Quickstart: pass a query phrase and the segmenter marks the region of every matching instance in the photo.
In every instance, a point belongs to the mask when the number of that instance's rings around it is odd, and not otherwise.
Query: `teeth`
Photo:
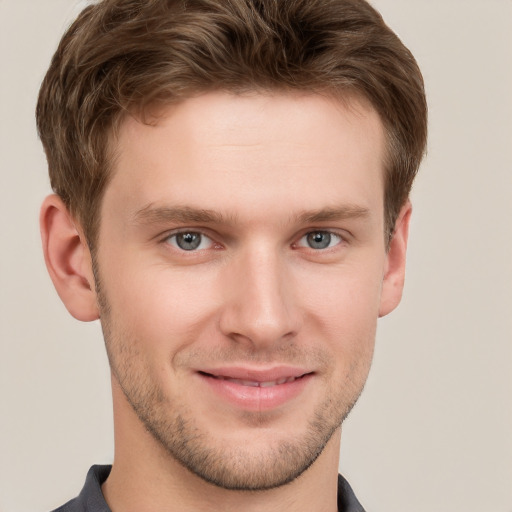
[[[238,383],[245,386],[256,387],[258,387],[259,383],[254,381],[250,381],[234,379],[230,379],[228,378],[227,380]]]
[[[263,387],[261,388],[271,387],[295,381],[297,377],[284,377],[277,380],[261,382],[255,381],[244,380],[232,378],[221,376],[216,376],[217,379],[224,380],[237,384],[245,386],[254,387]]]

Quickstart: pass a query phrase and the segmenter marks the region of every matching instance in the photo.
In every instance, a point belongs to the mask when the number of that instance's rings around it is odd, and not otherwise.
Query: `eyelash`
[[[315,251],[325,251],[333,248],[343,243],[345,240],[341,235],[332,231],[326,230],[313,230],[308,232],[301,236],[298,242],[294,244],[294,247],[305,247],[311,249]],[[313,242],[309,238],[316,235],[327,235],[328,237],[327,241],[328,245],[327,247],[319,247],[315,248],[310,246],[300,245],[300,244],[303,239],[307,239],[309,242]],[[337,239],[337,242],[331,246],[332,238]]]
[[[183,230],[168,234],[162,241],[172,246],[177,250],[184,253],[196,253],[200,251],[210,249],[212,246],[218,249],[222,248],[222,245],[215,242],[210,236],[199,230]],[[301,235],[297,242],[292,244],[292,248],[296,249],[302,247],[317,252],[322,252],[327,251],[347,242],[346,237],[334,231],[322,229],[309,230],[302,235]],[[325,247],[319,247],[315,248],[308,245],[302,245],[301,242],[311,236],[320,235],[328,235],[328,245]],[[182,248],[176,238],[180,235],[188,235],[199,235],[200,238],[197,245],[189,250]],[[209,247],[201,248],[205,239],[209,240]],[[333,238],[338,241],[333,245],[330,245]],[[188,242],[194,244],[195,240]],[[174,244],[169,241],[174,239]]]
[[[221,247],[220,244],[216,244],[211,237],[200,231],[188,230],[184,230],[169,234],[162,241],[166,243],[173,246],[177,250],[185,253],[188,252],[190,253],[197,252],[200,250],[206,250],[207,248],[198,249],[203,243],[205,239],[209,240],[211,245],[215,245],[219,248]],[[199,235],[200,239],[197,247],[196,247],[191,250],[187,250],[180,247],[177,241],[177,237],[180,235]],[[173,240],[174,239],[175,243],[171,243],[170,240]]]

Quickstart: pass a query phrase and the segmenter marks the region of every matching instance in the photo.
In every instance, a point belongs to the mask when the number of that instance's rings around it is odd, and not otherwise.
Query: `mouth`
[[[272,410],[293,402],[310,388],[310,384],[313,380],[314,373],[301,369],[286,367],[273,368],[275,369],[266,370],[239,368],[211,369],[196,371],[201,380],[213,393],[212,397],[239,409],[257,411]]]
[[[242,379],[221,375],[215,375],[200,371],[199,373],[207,377],[214,378],[214,379],[227,381],[238,385],[252,387],[258,387],[265,388],[272,387],[293,382],[304,377],[310,373],[307,373],[297,376],[282,377],[277,379],[271,380],[262,381],[258,380],[250,380]]]

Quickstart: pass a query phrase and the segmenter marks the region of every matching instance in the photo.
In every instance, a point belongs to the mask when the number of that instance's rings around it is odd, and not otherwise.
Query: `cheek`
[[[295,294],[301,298],[304,309],[333,329],[361,329],[361,333],[365,332],[366,328],[374,329],[378,315],[382,285],[382,270],[380,264],[365,264],[342,265],[337,268],[317,269],[313,272],[304,272],[296,278],[296,289],[302,292]]]
[[[380,266],[367,264],[358,269],[354,266],[340,269],[336,272],[318,272],[312,286],[311,280],[301,280],[303,285],[309,283],[302,296],[305,315],[305,328],[304,337],[308,339],[317,339],[328,348],[332,358],[332,370],[338,375],[333,378],[352,381],[354,385],[361,385],[367,377],[373,354],[381,292]]]
[[[115,271],[106,281],[106,292],[111,308],[113,317],[117,322],[122,322],[123,331],[130,332],[133,338],[142,339],[146,344],[149,340],[153,348],[169,349],[169,343],[176,345],[191,343],[198,333],[215,313],[217,307],[214,280],[198,272],[172,270],[158,265],[148,266],[133,264],[120,264]]]

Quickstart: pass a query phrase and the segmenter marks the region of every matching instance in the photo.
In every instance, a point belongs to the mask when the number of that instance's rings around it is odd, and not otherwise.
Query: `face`
[[[385,248],[383,204],[384,134],[377,113],[356,101],[349,106],[315,95],[243,95],[209,93],[168,108],[152,127],[128,118],[121,127],[113,179],[107,189],[102,206],[96,272],[102,323],[113,376],[142,423],[171,457],[205,480],[227,489],[264,489],[282,485],[305,471],[319,456],[359,396],[369,369],[388,258]]]

